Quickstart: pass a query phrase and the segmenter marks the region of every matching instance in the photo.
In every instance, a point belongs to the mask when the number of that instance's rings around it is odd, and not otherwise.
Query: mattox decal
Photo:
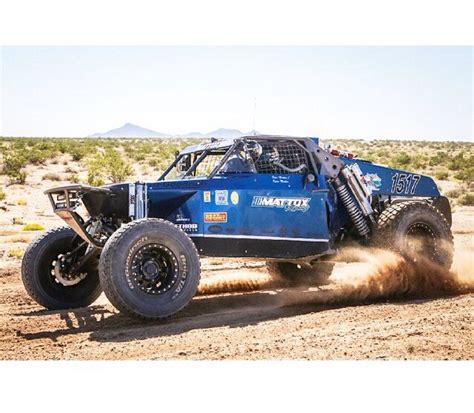
[[[222,223],[226,223],[227,221],[227,213],[225,212],[205,212],[204,215],[204,222],[209,223],[213,223],[217,222]]]
[[[254,196],[252,202],[251,207],[281,208],[289,212],[305,212],[310,209],[310,204],[311,198],[299,197],[282,197],[260,196]]]

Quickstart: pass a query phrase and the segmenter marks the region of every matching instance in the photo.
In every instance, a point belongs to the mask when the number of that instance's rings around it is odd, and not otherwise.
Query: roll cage
[[[213,178],[218,174],[224,174],[242,172],[271,173],[285,174],[292,173],[302,173],[310,171],[317,171],[318,158],[314,156],[316,151],[319,147],[317,138],[295,138],[282,136],[261,135],[257,136],[247,136],[233,140],[215,141],[206,144],[192,145],[179,152],[174,160],[159,177],[158,182],[168,178],[173,170],[180,168],[181,174],[174,179],[189,179],[199,177]],[[234,157],[240,157],[253,164],[254,170],[232,171],[224,171],[223,167]],[[219,160],[208,169],[204,168],[205,173],[197,173],[203,163],[211,156],[218,156]],[[248,148],[251,143],[255,151],[255,143],[260,147],[260,152],[257,158]]]

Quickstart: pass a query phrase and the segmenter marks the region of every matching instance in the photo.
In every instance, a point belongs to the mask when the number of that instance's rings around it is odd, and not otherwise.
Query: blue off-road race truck
[[[318,138],[260,135],[193,145],[182,150],[156,181],[114,184],[98,187],[71,185],[47,190],[54,211],[67,225],[48,231],[32,242],[25,253],[22,264],[22,277],[25,288],[32,298],[47,309],[66,309],[86,306],[94,302],[103,291],[114,306],[125,314],[144,319],[158,319],[172,315],[188,304],[197,291],[200,278],[200,256],[229,257],[253,257],[266,259],[270,273],[291,278],[318,274],[318,261],[327,259],[347,242],[392,249],[410,258],[420,256],[446,268],[451,267],[453,251],[450,204],[430,177],[378,165],[359,159],[351,154],[320,146]]]

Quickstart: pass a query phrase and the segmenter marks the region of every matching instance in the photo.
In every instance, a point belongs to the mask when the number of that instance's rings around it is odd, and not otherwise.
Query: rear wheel
[[[78,237],[70,227],[59,227],[43,234],[31,243],[24,254],[21,271],[23,283],[28,294],[39,304],[51,310],[76,308],[86,306],[94,302],[101,293],[97,267],[99,261],[95,258],[91,259],[85,266],[76,271],[70,271],[76,261],[85,254],[88,244]]]
[[[107,297],[114,306],[122,312],[130,316],[145,319],[159,319],[172,315],[188,304],[195,294],[199,283],[200,275],[200,265],[198,253],[191,239],[180,229],[173,224],[165,220],[152,218],[134,221],[123,226],[111,236],[105,245],[101,255],[99,270],[101,284]]]
[[[392,205],[382,212],[378,220],[373,239],[374,246],[393,250],[407,257],[414,259],[422,257],[447,268],[451,267],[453,256],[453,239],[449,224],[443,214],[436,208],[426,202],[420,201],[408,201]]]

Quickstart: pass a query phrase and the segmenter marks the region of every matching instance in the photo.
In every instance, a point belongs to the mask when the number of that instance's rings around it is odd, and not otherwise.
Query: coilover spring
[[[349,215],[360,235],[364,237],[370,233],[370,229],[363,215],[361,210],[356,203],[350,193],[347,185],[342,183],[338,178],[336,181],[336,191],[338,195],[345,207]]]

